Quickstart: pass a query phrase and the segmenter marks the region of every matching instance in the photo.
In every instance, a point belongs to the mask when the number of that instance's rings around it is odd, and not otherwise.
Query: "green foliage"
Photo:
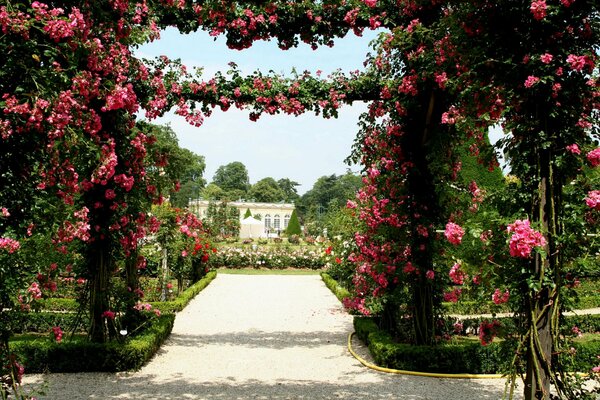
[[[165,183],[165,188],[159,188],[164,195],[168,195],[170,199],[170,203],[175,207],[183,208],[187,206],[189,198],[197,198],[205,183],[203,176],[205,168],[205,160],[203,156],[198,155],[187,149],[180,147],[177,137],[173,129],[168,125],[156,125],[141,121],[137,123],[140,130],[156,139],[149,157],[156,160],[161,160],[160,164],[165,164],[160,168],[161,170],[159,182]],[[171,182],[179,182],[181,186],[180,190],[174,190],[171,186]]]
[[[249,189],[247,197],[253,201],[259,202],[272,203],[283,201],[285,198],[285,194],[276,181],[272,177],[268,177],[260,180],[253,185]]]
[[[494,341],[491,345],[483,346],[475,339],[471,340],[467,339],[453,340],[447,343],[433,346],[417,346],[394,342],[389,334],[379,329],[373,318],[355,317],[354,326],[357,337],[367,344],[372,355],[377,365],[395,369],[428,372],[451,373],[505,373],[515,349],[515,343],[508,341]],[[561,355],[562,363],[565,367],[565,371],[587,372],[598,365],[597,355],[600,354],[600,337],[592,334],[588,340],[575,340],[572,345],[575,351]],[[591,333],[599,330],[600,317],[595,315],[580,317],[567,317],[567,324],[576,323],[583,330],[588,328]],[[478,327],[482,320],[481,318],[461,320],[465,329]],[[510,318],[501,319],[503,326],[511,322]],[[514,332],[514,326],[507,325],[510,330]]]
[[[46,311],[75,311],[79,308],[79,304],[77,300],[72,298],[48,298],[44,299],[37,300],[40,308]]]
[[[252,215],[252,214],[249,208],[248,207],[244,215],[243,219],[245,219],[253,216]]]
[[[239,211],[235,206],[230,206],[225,202],[216,203],[210,202],[208,206],[206,218],[203,222],[213,236],[232,237],[236,237],[239,235],[240,227],[240,218]]]
[[[292,213],[287,227],[285,233],[288,235],[301,235],[302,233],[296,210],[294,209]]]
[[[214,183],[209,183],[201,192],[201,196],[203,199],[210,200],[214,201],[223,199],[225,195],[225,191],[217,185]]]
[[[238,161],[235,161],[223,166],[220,166],[215,173],[213,179],[213,183],[225,191],[228,200],[236,200],[240,197],[244,198],[250,186],[248,172],[244,164]]]
[[[328,212],[345,207],[348,199],[354,199],[357,191],[362,185],[361,177],[350,172],[339,176],[334,174],[329,176],[322,176],[314,184],[312,189],[306,192],[295,204],[299,214],[310,234],[317,235],[321,234],[324,227],[322,222]]]
[[[495,342],[487,346],[483,346],[477,341],[470,340],[458,341],[432,346],[419,346],[394,342],[391,336],[378,328],[375,322],[367,318],[354,318],[354,325],[357,336],[367,344],[376,364],[380,366],[395,369],[425,372],[448,373],[470,373],[474,374],[493,373],[501,373],[506,370],[508,362],[512,359],[511,355],[516,348],[506,342]]]
[[[201,279],[179,294],[173,301],[163,302],[152,302],[150,303],[153,307],[158,309],[162,312],[178,312],[184,309],[194,297],[210,284],[209,283],[217,276],[216,271],[210,271]]]
[[[299,183],[291,180],[288,178],[282,178],[277,181],[278,186],[283,192],[284,196],[282,200],[287,203],[294,202],[298,200],[300,196],[298,195],[296,187],[299,186]]]
[[[324,272],[321,272],[321,276],[325,284],[340,301],[343,302],[343,300],[351,297],[351,293],[345,288],[339,285],[337,281],[328,274]]]
[[[70,340],[65,336],[60,344],[52,341],[47,336],[32,338],[31,336],[17,337],[10,342],[11,349],[23,364],[28,372],[36,373],[51,372],[89,372],[96,371],[111,372],[131,370],[137,370],[153,356],[169,335],[173,327],[175,314],[163,314],[148,325],[136,335],[121,342],[93,343],[82,337],[76,337]]]
[[[30,333],[34,332],[41,333],[47,333],[51,331],[52,327],[59,326],[66,332],[84,332],[88,325],[89,321],[86,315],[80,315],[75,312],[67,312],[63,311],[57,312],[51,312],[47,311],[39,312],[24,312],[12,311],[8,313],[9,324],[13,333]]]

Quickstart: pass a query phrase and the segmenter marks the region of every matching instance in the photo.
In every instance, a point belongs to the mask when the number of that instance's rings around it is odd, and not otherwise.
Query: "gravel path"
[[[352,331],[352,317],[345,313],[337,300],[324,285],[318,275],[300,276],[272,275],[257,276],[221,274],[178,315],[171,336],[156,356],[138,372],[113,374],[95,373],[32,375],[26,378],[27,383],[47,382],[46,394],[39,399],[201,399],[218,400],[281,399],[405,399],[417,400],[498,399],[502,397],[505,380],[455,380],[401,376],[382,373],[365,368],[349,354],[346,348],[347,334]]]

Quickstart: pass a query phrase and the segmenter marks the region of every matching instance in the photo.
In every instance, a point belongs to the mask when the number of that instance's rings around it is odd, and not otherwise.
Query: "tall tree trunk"
[[[162,284],[161,301],[166,301],[168,297],[168,291],[167,287],[168,279],[168,252],[166,243],[162,243],[162,257],[161,264],[162,280]]]
[[[403,148],[414,165],[407,179],[408,191],[412,197],[412,237],[411,254],[420,273],[412,287],[413,313],[413,322],[416,344],[432,344],[435,340],[435,309],[434,288],[431,280],[426,276],[429,270],[433,271],[433,237],[421,235],[419,227],[428,229],[429,225],[436,226],[443,220],[434,183],[434,178],[429,165],[428,156],[431,149],[432,136],[437,132],[441,118],[443,102],[436,98],[436,92],[432,90],[423,93],[419,102],[424,106],[421,110],[421,115],[417,115],[409,129]]]
[[[550,399],[550,385],[553,380],[552,371],[552,355],[555,341],[558,334],[558,318],[559,312],[558,291],[550,288],[546,285],[539,290],[529,289],[529,309],[527,314],[529,331],[527,351],[527,365],[525,383],[525,400]],[[559,206],[562,185],[555,181],[551,161],[552,155],[549,150],[540,150],[538,154],[538,173],[539,179],[538,198],[534,200],[532,217],[534,222],[540,223],[543,232],[548,240],[544,249],[545,255],[537,254],[532,262],[532,267],[537,278],[541,282],[546,278],[550,278],[559,285],[560,275],[560,257],[555,247],[554,239],[559,232],[559,228],[557,210]]]
[[[88,265],[92,267],[90,273],[90,318],[90,325],[89,336],[91,341],[99,343],[107,342],[111,330],[114,330],[114,325],[112,320],[103,316],[104,312],[108,311],[110,307],[109,302],[109,296],[110,274],[112,270],[110,260],[110,245],[105,241],[99,241],[91,245],[88,255]]]

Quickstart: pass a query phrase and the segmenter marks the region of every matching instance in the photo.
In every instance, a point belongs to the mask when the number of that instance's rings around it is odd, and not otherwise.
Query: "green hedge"
[[[511,354],[514,353],[514,348],[506,342],[495,342],[487,346],[480,345],[478,341],[466,340],[448,344],[442,344],[434,346],[419,346],[401,343],[395,343],[389,334],[379,329],[373,320],[366,318],[354,318],[354,326],[358,337],[366,343],[377,365],[384,367],[403,370],[443,373],[471,373],[475,374],[490,373],[496,373],[507,368],[506,361],[512,359]]]
[[[76,312],[79,308],[79,304],[76,299],[68,298],[49,298],[37,300],[39,303],[42,309],[46,311],[69,311]]]
[[[152,302],[150,303],[153,307],[158,309],[162,312],[178,312],[184,309],[194,297],[200,293],[203,289],[207,287],[210,282],[216,277],[217,273],[216,271],[210,271],[200,280],[192,285],[187,289],[180,293],[175,300],[166,302]]]
[[[331,276],[324,272],[321,272],[321,276],[325,284],[335,295],[341,302],[343,299],[351,297],[350,292],[345,288],[339,285],[337,281],[332,278]]]
[[[377,365],[384,367],[396,369],[426,372],[451,373],[501,373],[507,370],[515,350],[515,343],[507,341],[498,341],[483,347],[478,341],[465,339],[434,346],[419,346],[394,342],[389,334],[379,329],[374,320],[370,318],[360,317],[355,317],[354,326],[356,334],[368,347]],[[597,357],[600,353],[600,337],[593,337],[587,341],[584,336],[584,340],[576,340],[572,345],[576,351],[574,355],[563,355],[562,361],[567,371],[589,372],[593,367],[599,364]],[[600,316],[596,315],[567,317],[565,322],[569,324],[578,322],[580,327],[587,328],[589,332],[597,332],[597,328],[600,324]],[[468,319],[462,323],[474,326],[481,319]],[[509,323],[509,319],[503,319],[503,324]]]
[[[132,370],[137,370],[153,356],[170,333],[174,324],[175,314],[163,314],[139,334],[127,340],[123,343],[111,342],[105,344],[91,343],[82,337],[77,337],[69,341],[66,334],[62,343],[56,343],[50,340],[48,336],[34,338],[30,336],[16,337],[10,341],[10,347],[29,373],[52,372],[90,372],[94,371],[109,372]]]
[[[88,324],[88,319],[86,315],[80,316],[76,313],[68,312],[8,312],[7,314],[11,324],[11,331],[14,333],[35,332],[40,333],[46,333],[50,331],[52,327],[58,326],[62,327],[64,331],[85,331]]]

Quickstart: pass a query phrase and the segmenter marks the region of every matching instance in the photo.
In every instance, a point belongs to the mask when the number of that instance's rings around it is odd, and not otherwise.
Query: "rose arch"
[[[0,275],[0,310],[17,306],[13,295],[19,288],[30,287],[22,300],[39,295],[28,277],[27,251],[37,251],[31,238],[35,232],[50,236],[54,252],[82,255],[79,274],[87,279],[91,340],[103,342],[117,335],[110,310],[111,274],[119,269],[132,294],[121,305],[128,319],[137,320],[130,308],[135,302],[139,239],[159,231],[158,221],[147,213],[151,203],[161,203],[164,188],[173,183],[157,170],[165,165],[165,156],[157,148],[151,128],[136,121],[138,111],[152,119],[173,108],[190,123],[199,126],[215,107],[248,109],[252,120],[268,114],[314,112],[325,117],[336,116],[338,107],[357,100],[370,102],[368,112],[362,116],[353,158],[364,167],[364,187],[350,204],[364,227],[356,236],[357,251],[349,260],[355,264],[355,296],[347,305],[365,314],[378,313],[384,326],[393,327],[402,316],[399,310],[409,315],[415,344],[431,344],[436,340],[442,297],[458,297],[467,275],[502,302],[507,289],[522,327],[516,340],[519,347],[509,376],[525,375],[525,398],[548,398],[551,384],[565,399],[574,393],[559,357],[566,351],[559,332],[569,269],[587,240],[575,234],[597,223],[600,193],[585,180],[585,168],[598,166],[598,83],[597,79],[598,13],[592,1],[574,0],[520,2],[483,0],[466,2],[361,0],[240,2],[165,0],[109,0],[93,2],[9,2],[0,7],[1,45],[0,116],[1,162]],[[235,70],[203,80],[166,56],[146,63],[133,56],[132,47],[157,37],[160,29],[170,25],[185,33],[204,28],[213,35],[226,35],[229,47],[243,50],[257,40],[276,39],[283,50],[304,42],[313,46],[330,45],[336,37],[377,28],[386,29],[360,73],[323,78],[306,73],[291,78],[257,72],[246,76]],[[495,168],[495,159],[485,145],[487,128],[500,122],[510,134],[504,144],[514,173],[521,182],[504,214],[492,215],[468,234],[478,233],[482,247],[471,260],[449,266],[439,260],[467,241],[465,228],[486,196],[475,182],[462,188],[455,180],[460,167],[457,149],[466,145],[479,157],[483,168]],[[200,223],[189,215],[172,219],[190,239],[191,249],[206,257]],[[0,355],[12,369],[8,346],[9,329],[3,329]],[[51,221],[39,218],[47,214],[33,205],[40,196],[54,212]],[[47,269],[38,280],[49,285],[63,266]],[[481,326],[487,340],[496,334],[496,324]],[[567,183],[578,182],[580,191],[566,191]],[[588,204],[569,214],[567,204]],[[441,230],[451,244],[443,243]]]

